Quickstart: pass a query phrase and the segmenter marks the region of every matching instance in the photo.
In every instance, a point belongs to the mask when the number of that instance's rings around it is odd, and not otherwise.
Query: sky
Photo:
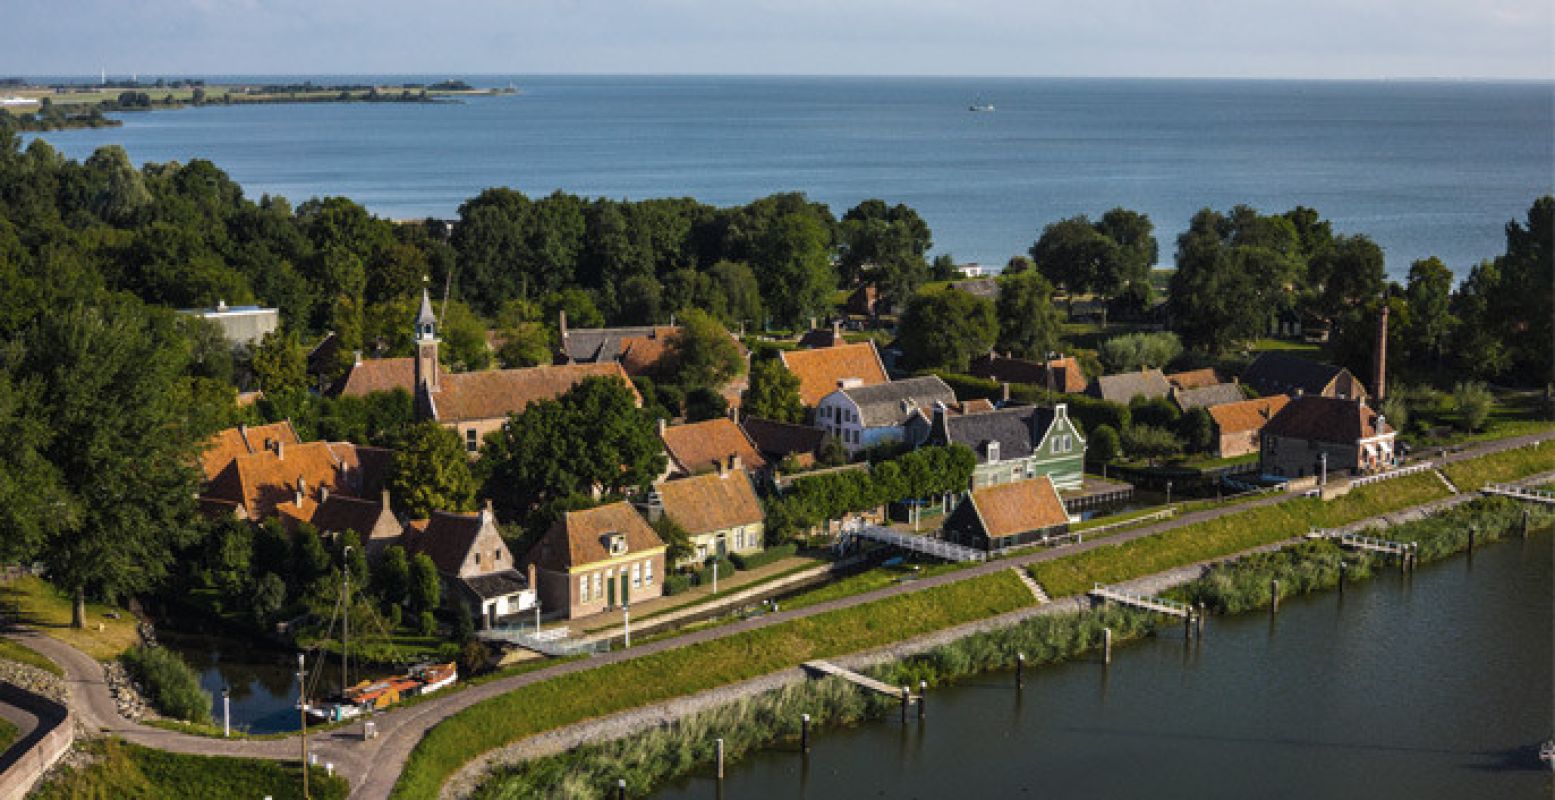
[[[1535,0],[440,0],[0,0],[0,75],[154,75],[503,74],[700,74],[1350,78],[1555,78],[1555,1]]]

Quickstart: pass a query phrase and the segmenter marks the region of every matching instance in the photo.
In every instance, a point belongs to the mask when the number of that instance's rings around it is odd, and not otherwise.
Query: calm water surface
[[[1029,673],[1024,694],[1016,695],[1010,674],[987,676],[930,693],[927,724],[900,725],[896,717],[848,730],[825,731],[815,739],[808,763],[794,752],[766,752],[730,768],[722,796],[731,800],[787,800],[791,798],[1530,798],[1551,796],[1551,778],[1536,762],[1537,744],[1552,735],[1552,537],[1547,534],[1526,542],[1512,541],[1420,570],[1410,579],[1390,573],[1337,594],[1285,601],[1276,620],[1263,613],[1211,620],[1203,642],[1186,647],[1179,628],[1169,627],[1157,638],[1118,649],[1110,670],[1090,661]],[[704,774],[663,790],[659,798],[715,798],[716,783]]]
[[[1535,196],[1550,191],[1555,169],[1555,86],[1545,83],[1222,81],[1039,79],[504,77],[470,78],[478,85],[520,85],[518,96],[476,97],[459,104],[303,105],[220,107],[124,115],[124,128],[45,133],[46,139],[78,159],[102,144],[121,143],[138,162],[211,158],[256,195],[348,195],[392,217],[453,216],[460,202],[489,186],[633,198],[690,196],[719,205],[741,203],[772,192],[798,190],[830,204],[838,215],[861,199],[875,196],[917,207],[934,229],[936,251],[995,265],[1027,249],[1045,224],[1065,216],[1124,206],[1148,212],[1156,222],[1164,262],[1171,262],[1175,238],[1198,208],[1248,203],[1273,212],[1302,203],[1319,209],[1342,232],[1366,232],[1385,246],[1390,272],[1401,279],[1412,259],[1437,254],[1458,272],[1503,250],[1506,220],[1523,216]],[[997,105],[995,113],[970,113],[966,106],[978,96]]]

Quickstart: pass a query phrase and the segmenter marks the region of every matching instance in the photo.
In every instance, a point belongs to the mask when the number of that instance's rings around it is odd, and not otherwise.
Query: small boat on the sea
[[[1555,740],[1547,740],[1540,746],[1539,753],[1539,757],[1546,767],[1555,772]]]
[[[995,111],[995,106],[991,103],[984,103],[980,97],[973,103],[967,109],[972,112],[991,112]]]

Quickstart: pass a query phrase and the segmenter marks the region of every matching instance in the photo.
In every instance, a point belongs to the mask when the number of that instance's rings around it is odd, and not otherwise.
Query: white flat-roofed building
[[[180,313],[198,316],[216,323],[230,342],[250,347],[256,346],[265,335],[276,330],[279,325],[278,309],[261,307],[256,305],[230,306],[219,300],[217,305],[211,308],[181,309]]]

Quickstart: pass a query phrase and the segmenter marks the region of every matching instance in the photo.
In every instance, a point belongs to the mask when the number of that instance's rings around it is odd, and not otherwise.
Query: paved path
[[[329,762],[352,783],[351,797],[372,800],[387,798],[413,748],[431,727],[469,706],[535,683],[673,649],[695,645],[752,630],[1050,560],[1150,536],[1180,527],[1294,499],[1297,495],[1279,494],[1244,503],[1186,514],[1168,521],[1122,532],[1103,539],[1001,559],[973,567],[800,608],[736,622],[582,660],[568,662],[448,693],[422,703],[375,716],[380,737],[369,741],[361,740],[361,724],[310,736],[310,750],[319,754],[321,763]],[[53,638],[39,636],[27,643],[61,665],[66,671],[72,707],[84,723],[143,745],[183,753],[294,760],[300,751],[295,737],[282,740],[225,740],[177,733],[130,722],[118,716],[98,662]],[[1472,446],[1445,458],[1450,463],[1555,438],[1554,431]]]

